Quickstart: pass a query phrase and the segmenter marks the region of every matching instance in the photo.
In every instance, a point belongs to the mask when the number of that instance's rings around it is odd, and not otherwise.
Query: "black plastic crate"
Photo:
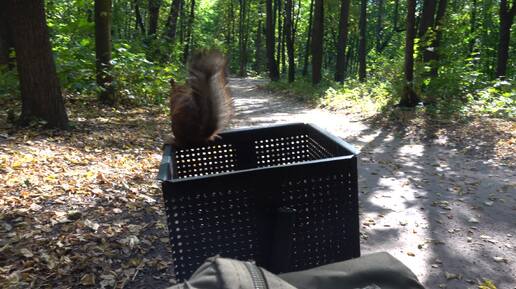
[[[254,260],[260,265],[276,273],[300,270],[360,256],[359,237],[357,182],[357,152],[351,145],[309,124],[298,123],[260,128],[232,130],[221,134],[221,139],[204,146],[174,149],[170,146],[166,146],[159,172],[164,196],[176,277],[180,280],[187,278],[207,257],[218,255],[243,260]]]

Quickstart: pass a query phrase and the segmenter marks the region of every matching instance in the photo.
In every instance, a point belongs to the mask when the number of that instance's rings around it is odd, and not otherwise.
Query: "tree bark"
[[[148,34],[151,36],[155,35],[157,31],[158,25],[159,15],[161,3],[161,0],[150,0],[148,1],[149,21]]]
[[[509,56],[510,32],[513,22],[516,11],[516,1],[514,1],[512,6],[509,10],[507,0],[501,0],[499,14],[500,18],[499,33],[499,40],[497,61],[496,72],[496,77],[502,77],[506,76],[507,71],[507,67]]]
[[[376,30],[376,51],[380,51],[383,41],[383,17],[385,12],[384,9],[384,0],[377,0],[378,9],[377,13]]]
[[[349,9],[351,0],[342,0],[341,5],[339,25],[339,29],[337,49],[337,59],[335,76],[335,80],[342,83],[344,81],[345,71],[345,62],[348,32],[348,27]]]
[[[431,68],[430,72],[430,76],[434,77],[438,77],[438,71],[439,67],[438,64],[439,56],[440,42],[442,37],[443,25],[444,27],[443,20],[447,6],[447,0],[439,0],[439,4],[435,21],[435,27],[433,28],[435,32],[435,37],[431,40],[430,45],[431,49],[425,49],[423,56],[425,62],[429,62]]]
[[[188,20],[187,29],[187,33],[185,39],[185,45],[183,53],[183,62],[185,63],[187,62],[190,50],[190,46],[192,41],[192,31],[194,22],[195,12],[195,0],[190,0],[190,5],[191,3],[190,10],[190,14]]]
[[[367,14],[366,15],[367,7],[367,0],[361,0],[360,14],[359,25],[360,32],[359,43],[359,52],[358,50],[359,58],[359,78],[360,82],[364,82],[366,79],[366,42],[367,24],[366,20]]]
[[[434,19],[436,4],[436,0],[424,0],[423,6],[423,10],[421,18],[419,25],[418,37],[424,41],[425,35],[428,29],[434,26]]]
[[[425,0],[423,4],[423,9],[422,14],[419,25],[418,37],[420,38],[419,47],[420,45],[420,54],[422,57],[424,63],[429,62],[430,54],[433,49],[432,44],[435,43],[435,34],[429,33],[428,34],[428,30],[433,31],[435,23],[434,19],[437,0]]]
[[[138,27],[144,36],[146,32],[141,13],[139,5],[138,0],[136,0],[134,1],[135,17],[136,27],[138,30]]]
[[[244,78],[245,74],[245,67],[246,49],[246,45],[244,40],[245,36],[245,30],[244,25],[246,18],[246,4],[244,0],[239,0],[240,7],[239,18],[239,72],[239,76]]]
[[[309,18],[307,34],[307,38],[306,42],[304,58],[304,63],[302,73],[303,76],[306,76],[308,71],[308,63],[310,52],[310,46],[312,31],[312,24],[313,14],[314,0],[311,0],[310,7]]]
[[[266,0],[266,41],[267,59],[267,63],[269,71],[269,76],[272,81],[279,81],[279,73],[276,61],[274,55],[275,42],[274,40],[275,36],[274,29],[272,0]]]
[[[277,56],[276,62],[278,63],[278,66],[280,66],[282,53],[281,52],[281,47],[283,43],[284,38],[283,37],[283,31],[281,18],[282,13],[281,4],[283,0],[276,0],[277,18],[277,27],[278,35],[277,39],[278,39],[276,56]]]
[[[45,15],[44,0],[7,0],[6,4],[8,20],[13,33],[17,67],[19,75],[22,104],[22,112],[20,118],[20,123],[25,126],[33,118],[40,118],[47,121],[48,126],[65,129],[68,127],[68,120],[53,57]]]
[[[322,78],[321,69],[322,64],[323,52],[324,18],[324,13],[323,0],[314,0],[314,12],[313,21],[312,28],[313,26],[312,35],[312,46],[311,44],[312,52],[312,84],[319,84]]]
[[[182,45],[184,43],[185,35],[185,25],[186,27],[185,21],[186,15],[185,8],[185,4],[186,6],[185,0],[180,0],[180,5],[179,14],[180,12],[179,21],[179,41]]]
[[[111,45],[112,41],[111,36],[112,7],[111,0],[95,0],[95,36],[96,58],[96,74],[97,84],[102,88],[99,97],[102,102],[111,105],[115,105],[118,100],[116,99],[113,84],[113,79],[111,71],[111,54],[112,50]]]
[[[176,37],[178,19],[181,6],[181,1],[179,0],[173,0],[171,4],[170,12],[166,23],[166,37],[173,41]]]
[[[10,56],[10,52],[13,45],[13,41],[12,41],[10,28],[7,19],[7,6],[5,1],[0,1],[0,67],[4,66],[8,67],[11,66]]]
[[[476,26],[477,6],[477,0],[473,0],[470,19],[470,35],[475,35],[476,33]],[[469,54],[472,54],[474,50],[476,39],[476,37],[472,37],[469,43],[469,50],[468,48]]]
[[[255,50],[255,60],[253,69],[257,72],[261,71],[262,45],[262,36],[263,32],[262,21],[262,4],[261,0],[258,4],[258,24],[256,33]]]
[[[286,0],[285,9],[285,30],[286,42],[288,58],[288,81],[293,82],[295,78],[294,47],[293,33],[292,12],[293,7],[292,0]]]
[[[414,90],[413,85],[413,69],[414,61],[413,57],[414,49],[414,40],[416,35],[415,22],[415,14],[416,0],[407,0],[407,7],[406,28],[405,59],[404,63],[405,81],[404,89],[401,96],[400,105],[401,106],[413,107],[417,105],[418,101],[418,97]]]

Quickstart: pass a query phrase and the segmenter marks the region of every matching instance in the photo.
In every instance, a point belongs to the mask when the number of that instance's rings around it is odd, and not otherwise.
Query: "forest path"
[[[235,99],[235,118],[233,126],[238,127],[267,125],[289,122],[305,122],[314,123],[349,142],[362,151],[359,157],[359,187],[361,244],[362,254],[380,251],[386,251],[399,259],[413,271],[427,288],[477,288],[478,281],[484,278],[493,280],[498,288],[516,288],[516,206],[515,173],[505,164],[499,164],[466,155],[446,143],[445,139],[418,140],[400,132],[383,128],[374,128],[354,116],[310,107],[294,100],[271,93],[258,87],[266,82],[260,80],[232,78],[230,83]]]

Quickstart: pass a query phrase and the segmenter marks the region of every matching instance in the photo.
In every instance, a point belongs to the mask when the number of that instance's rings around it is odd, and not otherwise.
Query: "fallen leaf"
[[[491,206],[495,203],[492,201],[485,201],[484,203],[485,205],[490,207]]]
[[[503,257],[498,256],[494,256],[496,257],[493,257],[494,261],[499,263],[502,262],[507,263],[507,259]]]
[[[472,217],[467,221],[470,223],[479,223],[479,220],[473,217]]]
[[[20,252],[24,257],[29,258],[33,257],[34,255],[30,250],[26,248],[22,248],[21,250],[20,248]]]
[[[447,280],[460,279],[460,275],[458,274],[451,273],[447,272],[444,272],[445,276]]]
[[[81,277],[80,281],[81,285],[86,286],[91,286],[95,285],[95,275],[90,273],[89,274],[85,274]]]

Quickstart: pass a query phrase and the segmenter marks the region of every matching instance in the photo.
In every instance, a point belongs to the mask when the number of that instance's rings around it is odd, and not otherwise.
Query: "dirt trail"
[[[267,125],[288,122],[309,122],[314,123],[351,143],[361,150],[359,165],[359,182],[361,217],[361,244],[362,254],[386,250],[411,268],[427,288],[477,288],[478,281],[484,278],[491,279],[498,288],[516,288],[516,202],[516,174],[503,164],[498,164],[464,155],[441,140],[417,141],[385,129],[372,128],[355,117],[345,114],[310,108],[298,102],[272,94],[257,88],[261,81],[248,79],[230,79],[235,98],[236,112],[235,127]]]

